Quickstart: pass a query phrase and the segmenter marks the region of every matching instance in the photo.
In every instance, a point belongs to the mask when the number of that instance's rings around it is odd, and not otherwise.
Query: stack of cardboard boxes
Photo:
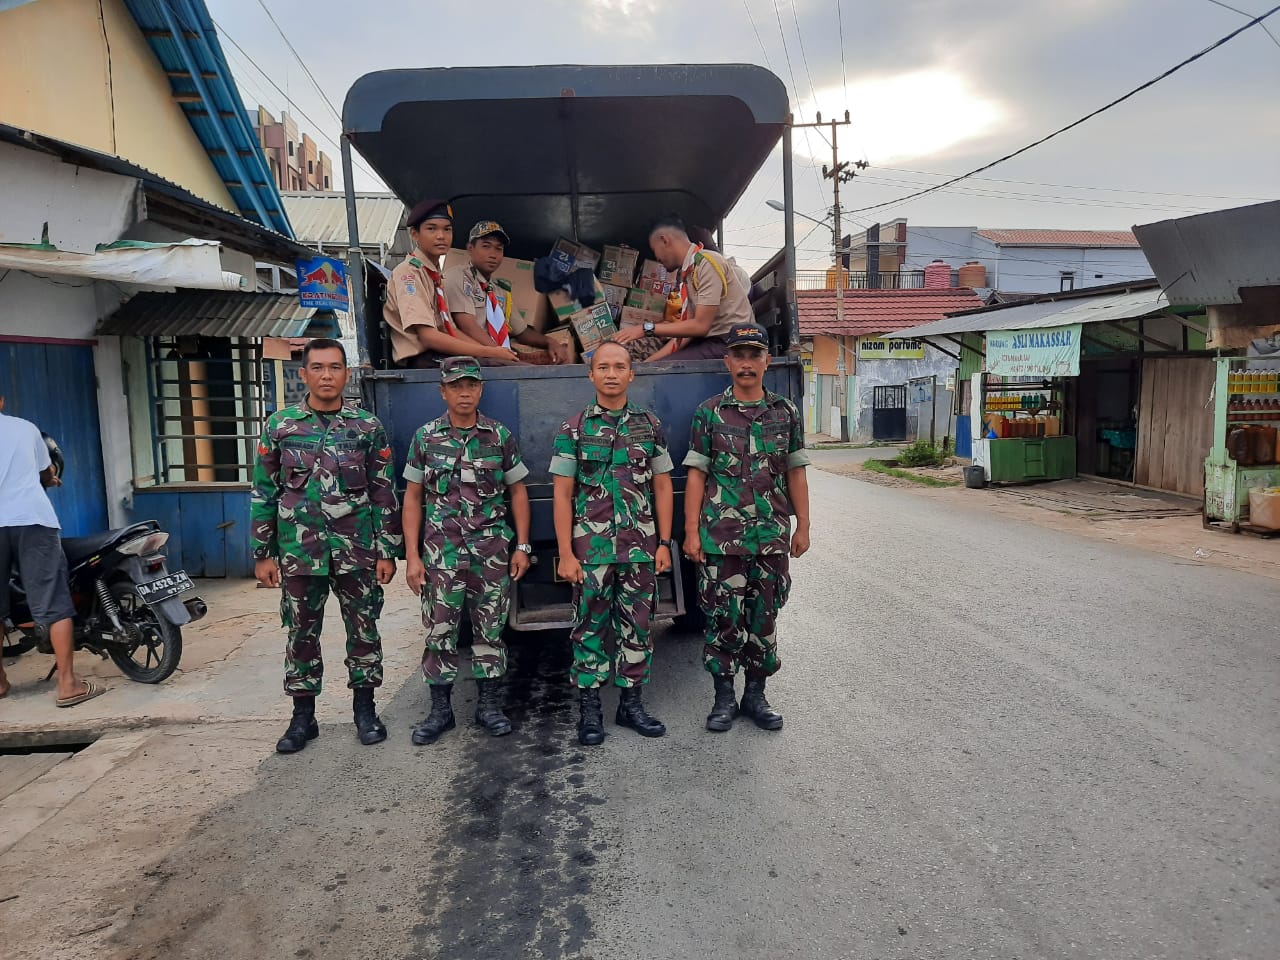
[[[669,297],[675,287],[675,277],[655,261],[640,261],[638,250],[622,245],[605,245],[601,252],[562,237],[554,245],[548,256],[566,273],[585,268],[597,274],[595,283],[597,299],[593,306],[584,308],[563,289],[543,296],[533,286],[533,262],[507,257],[495,274],[495,279],[512,294],[514,312],[521,314],[531,327],[572,348],[576,358],[587,363],[595,349],[622,327],[663,320]],[[450,250],[445,267],[467,262],[466,250]],[[528,352],[529,348],[516,344],[517,351]]]

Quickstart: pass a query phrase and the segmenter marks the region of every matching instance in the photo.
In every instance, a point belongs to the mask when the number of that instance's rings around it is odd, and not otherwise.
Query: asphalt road
[[[703,732],[710,691],[695,638],[661,632],[649,702],[671,731],[656,742],[613,728],[603,748],[578,748],[563,646],[530,643],[516,650],[510,698],[518,732],[500,741],[481,737],[468,721],[435,747],[414,749],[407,738],[427,699],[419,681],[409,682],[383,708],[393,739],[375,748],[360,748],[347,725],[330,725],[302,755],[267,759],[253,788],[206,817],[164,862],[113,943],[117,957],[322,958],[785,958],[1253,958],[1275,960],[1280,942],[1280,599],[1271,582],[947,508],[906,492],[812,471],[814,551],[794,565],[795,587],[781,626],[784,669],[769,688],[788,725],[773,735],[742,723],[725,736]],[[475,694],[459,696],[464,716]]]

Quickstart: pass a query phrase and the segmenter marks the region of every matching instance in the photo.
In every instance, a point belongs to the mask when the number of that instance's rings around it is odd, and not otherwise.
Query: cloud
[[[979,139],[1000,129],[1011,113],[1003,102],[976,92],[965,76],[940,67],[855,80],[848,86],[852,125],[841,133],[848,150],[842,151],[844,157],[864,152],[873,163],[881,164],[936,155],[967,141]],[[800,117],[809,122],[818,111],[828,118],[842,116],[845,101],[843,86],[820,88],[799,109]],[[798,140],[797,150],[816,159],[830,161],[830,152],[823,138],[811,134]]]

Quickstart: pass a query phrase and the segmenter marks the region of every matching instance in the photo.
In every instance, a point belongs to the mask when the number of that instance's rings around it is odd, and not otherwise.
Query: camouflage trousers
[[[509,558],[504,551],[496,556],[462,555],[458,567],[450,569],[426,569],[426,582],[421,593],[423,623],[427,630],[425,651],[422,663],[423,677],[430,684],[448,684],[454,682],[459,671],[458,631],[461,618],[469,607],[473,625],[472,674],[477,679],[496,679],[506,673],[506,651],[503,635],[509,608]]]
[[[734,675],[741,667],[750,678],[764,678],[776,673],[781,666],[777,648],[776,616],[786,602],[791,585],[788,554],[781,553],[743,556],[706,554],[706,562],[699,568],[699,601],[708,619],[704,653],[704,667],[710,673]]]
[[[583,564],[584,582],[575,589],[575,625],[571,634],[574,660],[570,679],[579,688],[599,687],[607,683],[612,665],[615,684],[620,687],[631,687],[649,682],[652,653],[650,626],[656,595],[656,577],[653,563],[618,563],[614,564]],[[611,658],[606,647],[611,635],[616,641],[615,657]]]
[[[382,646],[376,623],[383,608],[383,589],[377,582],[374,569],[367,569],[338,574],[290,576],[282,577],[281,619],[288,635],[285,658],[284,691],[291,696],[320,694],[324,669],[320,642],[325,605],[331,587],[337,598],[346,629],[346,660],[349,687],[378,687],[383,682]]]

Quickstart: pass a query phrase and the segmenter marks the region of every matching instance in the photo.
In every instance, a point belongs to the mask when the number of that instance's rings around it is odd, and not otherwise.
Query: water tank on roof
[[[935,260],[924,267],[924,288],[929,289],[943,289],[951,287],[951,266],[943,260]]]
[[[984,265],[976,261],[968,261],[958,269],[958,285],[963,288],[973,289],[986,287],[986,269]]]

